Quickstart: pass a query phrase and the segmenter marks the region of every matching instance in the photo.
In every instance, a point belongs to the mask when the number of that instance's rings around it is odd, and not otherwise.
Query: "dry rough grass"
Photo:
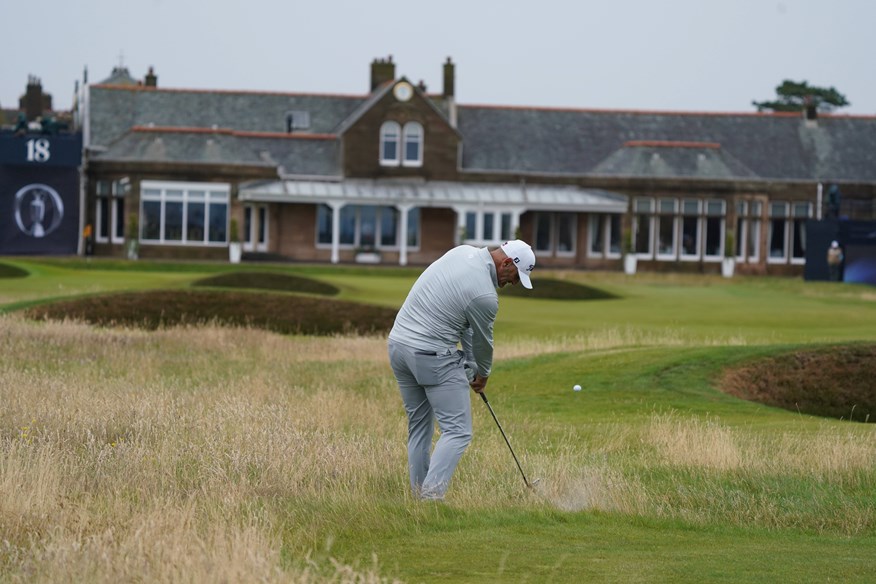
[[[26,320],[19,315],[0,316],[0,578],[12,582],[88,581],[211,582],[387,582],[387,570],[376,563],[353,567],[331,559],[330,539],[333,534],[393,530],[392,521],[427,524],[429,510],[408,497],[404,441],[406,426],[382,336],[282,336],[250,328],[187,326],[149,331],[132,328],[98,328],[75,322]],[[513,507],[582,510],[681,519],[692,523],[803,529],[851,535],[872,534],[876,526],[876,507],[856,493],[873,493],[876,441],[828,427],[814,435],[751,433],[713,421],[654,414],[645,424],[608,423],[585,441],[571,428],[567,437],[539,436],[540,427],[522,414],[502,416],[529,476],[544,478],[539,498],[527,496],[487,413],[475,409],[476,443],[466,454],[455,478],[451,505],[467,512]],[[498,358],[559,349],[533,340],[501,349]],[[604,350],[637,335],[620,330],[593,341]],[[786,483],[814,485],[815,492],[795,490]],[[514,435],[537,436],[522,446]],[[386,507],[402,511],[387,518]]]

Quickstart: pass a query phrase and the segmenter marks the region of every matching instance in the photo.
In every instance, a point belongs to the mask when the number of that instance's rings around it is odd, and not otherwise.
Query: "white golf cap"
[[[513,260],[518,271],[520,280],[523,286],[528,289],[532,289],[532,284],[530,279],[530,275],[536,264],[536,259],[531,247],[521,240],[511,240],[502,244],[501,248],[504,253]]]

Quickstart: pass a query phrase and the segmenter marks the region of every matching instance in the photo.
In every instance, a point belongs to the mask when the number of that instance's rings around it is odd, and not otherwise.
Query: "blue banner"
[[[58,135],[1,133],[0,138],[0,254],[77,254],[79,236],[80,206],[79,186],[82,134],[66,134]]]

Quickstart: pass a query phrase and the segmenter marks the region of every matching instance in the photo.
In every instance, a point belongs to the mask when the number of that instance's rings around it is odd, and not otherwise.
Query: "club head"
[[[541,482],[541,478],[537,478],[533,480],[528,482],[527,481],[527,486],[531,489],[535,489],[536,486]]]

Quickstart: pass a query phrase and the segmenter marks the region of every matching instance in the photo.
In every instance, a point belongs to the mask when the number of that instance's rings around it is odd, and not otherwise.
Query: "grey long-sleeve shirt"
[[[396,317],[389,339],[417,349],[441,352],[456,349],[457,343],[461,343],[467,361],[482,378],[490,375],[493,356],[493,326],[498,310],[498,280],[495,266],[488,249],[463,245],[452,249],[429,266],[416,281]]]

